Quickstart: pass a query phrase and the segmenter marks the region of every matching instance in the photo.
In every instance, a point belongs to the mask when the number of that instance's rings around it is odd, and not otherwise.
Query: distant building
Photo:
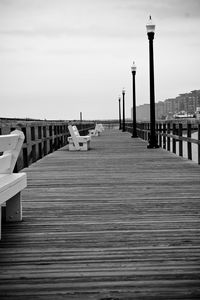
[[[164,102],[160,101],[157,103],[155,103],[155,115],[156,119],[162,119],[165,114],[164,109],[165,109],[164,106]]]
[[[171,98],[167,99],[164,101],[160,101],[157,103],[155,103],[155,116],[157,120],[169,118],[173,118],[173,115],[177,114],[183,111],[187,114],[190,115],[195,115],[196,109],[198,107],[200,107],[200,90],[194,90],[188,93],[181,94],[175,98]],[[150,104],[142,104],[144,105],[137,106],[136,109],[136,117],[138,121],[149,121],[150,119]]]

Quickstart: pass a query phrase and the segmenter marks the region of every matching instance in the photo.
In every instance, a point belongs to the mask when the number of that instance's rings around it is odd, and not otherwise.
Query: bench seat
[[[6,201],[11,198],[16,194],[26,187],[27,183],[26,173],[14,173],[10,174],[0,174],[0,204],[4,203]]]
[[[78,136],[77,138],[79,143],[83,143],[91,140],[91,137],[89,136]],[[74,141],[73,140],[73,138],[72,137],[68,137],[68,142]]]

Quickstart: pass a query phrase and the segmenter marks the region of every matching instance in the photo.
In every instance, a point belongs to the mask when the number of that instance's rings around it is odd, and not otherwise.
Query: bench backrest
[[[14,130],[8,135],[0,135],[0,153],[3,153],[0,157],[0,174],[11,174],[13,171],[18,157],[23,144],[24,139],[24,135],[22,131],[18,130]]]
[[[73,142],[77,150],[80,150],[80,146],[77,138],[79,136],[79,132],[77,135],[77,128],[75,128],[76,126],[69,125],[68,128],[68,129],[73,140]]]
[[[98,132],[102,132],[104,129],[102,124],[96,124],[95,130],[100,131]]]
[[[72,127],[75,135],[78,136],[80,136],[79,132],[76,126],[77,125],[73,125]]]
[[[96,131],[94,132],[98,131],[98,124],[96,124],[95,127],[94,131]]]

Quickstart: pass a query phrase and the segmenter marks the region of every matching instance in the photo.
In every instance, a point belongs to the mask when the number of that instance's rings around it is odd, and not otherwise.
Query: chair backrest
[[[76,136],[80,136],[79,132],[76,126],[77,125],[73,125],[72,127],[74,131],[74,133]]]
[[[94,132],[98,131],[98,124],[96,124],[95,127],[94,131],[96,131]]]
[[[23,144],[24,139],[24,135],[22,131],[18,130],[14,130],[8,135],[0,135],[0,151],[2,154],[0,157],[0,174],[11,174],[13,171],[18,157]]]
[[[72,138],[74,144],[76,149],[79,150],[80,150],[80,146],[77,138],[78,135],[79,137],[79,133],[77,136],[77,131],[75,130],[78,129],[73,127],[75,126],[69,125],[68,124],[68,129]]]
[[[100,132],[102,132],[104,129],[103,125],[101,124],[97,124],[97,130]]]

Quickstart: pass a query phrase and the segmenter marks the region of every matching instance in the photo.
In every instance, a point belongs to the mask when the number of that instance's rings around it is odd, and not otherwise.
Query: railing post
[[[49,131],[49,125],[50,124],[46,125],[46,132],[47,146],[47,152],[49,155],[50,151],[50,144]]]
[[[51,124],[49,127],[49,148],[50,146],[49,152],[52,153],[53,151],[53,138],[52,137],[53,133],[53,129]]]
[[[200,164],[200,144],[198,144],[198,164]],[[200,124],[198,124],[198,140],[200,143]]]
[[[163,124],[159,123],[159,132],[158,130],[159,134],[159,146],[162,147],[162,125]]]
[[[31,160],[31,150],[32,152],[31,143],[31,128],[29,124],[27,127],[26,134],[27,132],[27,166],[28,166],[32,163]]]
[[[122,128],[121,121],[121,100],[120,96],[118,100],[119,102],[119,130],[123,129]]]
[[[144,141],[145,137],[145,131],[143,131],[147,128],[145,128],[145,124],[143,122],[140,127],[141,129],[140,136]]]
[[[22,148],[23,156],[23,166],[22,168],[28,167],[28,151],[27,147],[28,149],[27,144],[27,127],[25,124],[25,127],[21,128],[25,136],[24,143]]]
[[[143,123],[142,130],[143,128],[142,137],[143,135],[143,140],[148,140],[148,130],[147,132],[148,128],[148,124],[147,123]]]
[[[137,125],[138,131],[137,129],[138,137],[142,138],[142,135],[143,123],[138,123]]]
[[[37,145],[36,149],[37,153],[37,159],[41,159],[42,157],[42,140],[41,127],[42,126],[38,125],[36,127],[36,135]]]
[[[36,129],[34,125],[32,125],[31,128],[31,141],[32,145],[31,152],[31,163],[33,163],[37,161],[37,157],[36,146]]]
[[[148,140],[148,131],[147,133],[148,127],[146,126],[149,126],[145,123],[144,122],[142,126],[143,134],[143,138],[144,140]]]
[[[173,153],[176,154],[176,140],[173,136],[172,141],[172,145]],[[172,132],[174,136],[176,133],[176,125],[177,124],[173,123],[173,127],[172,127],[173,129]]]
[[[163,124],[163,148],[166,149],[166,135],[165,137],[166,131],[166,124]]]
[[[144,131],[143,133],[144,127],[144,123],[140,123],[140,128],[139,137],[143,139],[144,139]]]
[[[47,125],[43,126],[42,132],[43,136],[43,141],[44,139],[43,146],[43,156],[47,155],[48,151],[47,153],[47,139],[46,141],[47,134],[47,130],[46,126]]]
[[[183,142],[180,138],[179,143],[179,156],[183,156]],[[183,127],[182,123],[179,123],[178,128],[178,133],[179,137],[182,137],[183,135]]]
[[[147,123],[146,125],[148,130],[147,133],[147,141],[149,141],[150,137],[150,123]]]
[[[190,160],[192,160],[192,151],[191,142],[188,141],[187,144],[188,158]],[[190,138],[191,138],[191,124],[187,124],[187,137]]]
[[[171,144],[170,137],[167,137],[167,150],[170,151],[171,147],[170,142]],[[169,122],[167,125],[167,134],[170,134],[171,132],[171,127]]]
[[[144,132],[145,126],[144,128],[144,123],[141,123],[140,126],[140,139],[141,137],[144,141]]]

